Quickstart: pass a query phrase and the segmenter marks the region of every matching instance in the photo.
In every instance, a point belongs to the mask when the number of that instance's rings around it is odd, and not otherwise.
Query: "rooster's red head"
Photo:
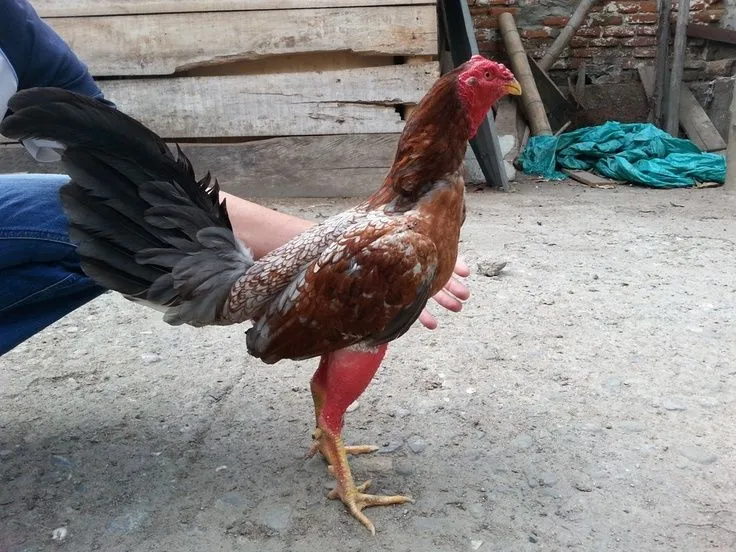
[[[474,135],[492,105],[506,94],[521,95],[521,87],[511,71],[502,64],[487,59],[479,55],[475,55],[458,68],[457,83],[457,91],[466,113],[470,129],[470,138]]]

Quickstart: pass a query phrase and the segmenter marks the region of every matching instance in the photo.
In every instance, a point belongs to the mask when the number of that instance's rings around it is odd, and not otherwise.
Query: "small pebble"
[[[141,361],[145,364],[152,364],[160,361],[161,360],[161,356],[157,354],[151,353],[144,353],[140,355]]]
[[[358,401],[356,401],[347,407],[346,412],[348,412],[348,413],[356,411],[359,407],[360,405]]]
[[[525,473],[528,485],[533,488],[538,487],[549,487],[553,486],[558,482],[558,478],[556,474],[552,472],[544,472],[539,474],[531,473]]]
[[[223,471],[228,469],[227,465],[221,465],[215,468],[216,473],[217,472]]]
[[[471,540],[470,542],[471,550],[476,551],[480,549],[484,542],[483,540]]]
[[[54,529],[51,534],[52,540],[57,541],[62,541],[66,538],[68,531],[66,527],[60,527],[55,529]]]
[[[403,442],[397,441],[389,441],[382,446],[378,451],[379,454],[388,454],[392,453],[401,448]]]
[[[489,277],[494,277],[500,274],[507,264],[506,262],[482,262],[477,264],[477,268],[478,272],[483,275]]]
[[[577,481],[574,483],[574,487],[578,490],[582,492],[592,492],[593,488],[591,484],[585,481]]]
[[[407,444],[411,451],[415,453],[415,454],[419,454],[425,450],[427,446],[426,442],[418,435],[413,435],[407,440]]]

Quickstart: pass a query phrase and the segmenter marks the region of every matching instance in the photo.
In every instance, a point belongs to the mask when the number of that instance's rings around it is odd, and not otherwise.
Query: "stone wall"
[[[636,65],[653,60],[656,54],[657,0],[600,0],[593,8],[565,51],[553,67],[552,76],[563,77],[585,63],[587,73],[596,82],[618,82],[634,78]],[[503,58],[504,48],[498,30],[498,14],[508,11],[514,15],[527,51],[538,59],[565,25],[580,0],[469,0],[480,50],[486,55]],[[690,18],[692,23],[726,26],[736,22],[736,0],[692,0]],[[698,78],[697,71],[708,56],[705,41],[698,39],[688,39],[688,52],[686,67],[691,78]],[[673,0],[673,22],[676,17],[677,0]]]

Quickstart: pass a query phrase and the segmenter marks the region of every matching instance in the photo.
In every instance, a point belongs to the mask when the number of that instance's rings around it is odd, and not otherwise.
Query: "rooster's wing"
[[[355,224],[324,250],[318,258],[307,264],[269,304],[248,332],[247,341],[249,352],[269,364],[285,358],[305,359],[359,343],[375,345],[393,340],[403,334],[419,316],[429,297],[437,266],[437,253],[435,245],[429,238],[413,230],[409,218],[373,215]]]

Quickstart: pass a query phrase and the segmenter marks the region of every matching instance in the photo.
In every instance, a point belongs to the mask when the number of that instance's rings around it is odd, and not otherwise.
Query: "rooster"
[[[364,202],[313,227],[257,260],[233,233],[224,199],[221,203],[218,183],[207,175],[198,181],[181,149],[174,155],[161,138],[133,119],[94,100],[52,87],[18,92],[8,103],[13,114],[3,121],[0,131],[11,139],[52,139],[65,147],[61,158],[72,180],[60,191],[84,271],[102,286],[165,310],[164,320],[171,324],[224,325],[253,321],[246,338],[248,352],[268,364],[284,359],[322,358],[311,382],[316,421],[311,453],[322,453],[337,483],[329,498],[339,498],[353,515],[375,534],[374,526],[362,511],[368,507],[409,502],[409,497],[366,494],[369,481],[356,486],[346,455],[374,452],[377,446],[344,446],[341,435],[345,410],[359,397],[374,376],[390,342],[406,332],[435,293],[450,279],[456,260],[460,230],[465,218],[464,189],[461,167],[467,145],[493,104],[505,94],[521,94],[520,86],[506,66],[475,56],[438,80],[418,105],[400,137],[393,166],[379,189]]]

